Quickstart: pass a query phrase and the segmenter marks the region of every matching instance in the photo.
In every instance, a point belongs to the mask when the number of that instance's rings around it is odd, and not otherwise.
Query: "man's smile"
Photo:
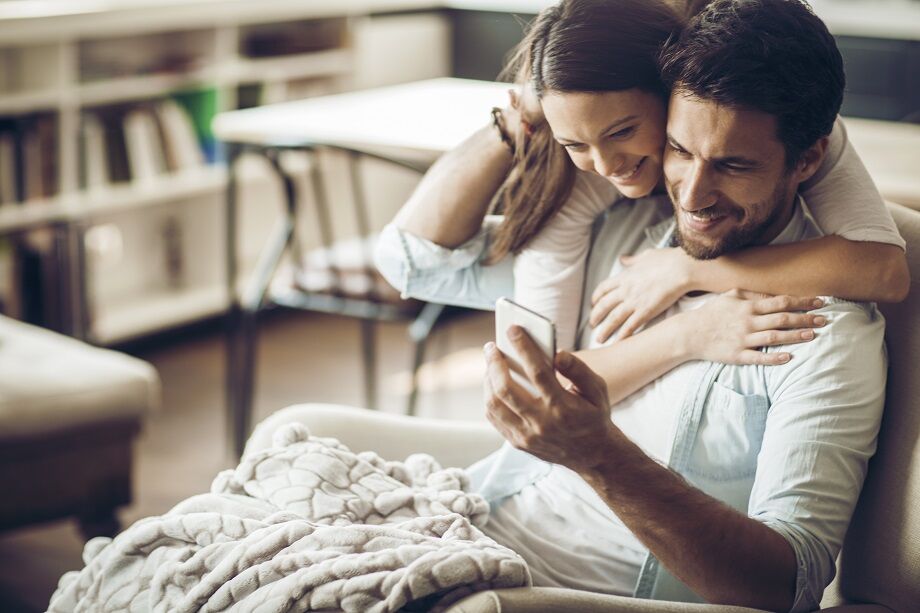
[[[686,227],[698,233],[709,233],[715,230],[722,222],[730,217],[729,214],[724,212],[715,214],[703,211],[681,211]]]

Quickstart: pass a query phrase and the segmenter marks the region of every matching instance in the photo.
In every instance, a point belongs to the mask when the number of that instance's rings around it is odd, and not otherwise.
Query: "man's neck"
[[[785,199],[785,203],[775,208],[768,221],[763,231],[760,235],[751,245],[766,245],[772,243],[789,225],[792,220],[798,204],[798,194],[794,192]]]

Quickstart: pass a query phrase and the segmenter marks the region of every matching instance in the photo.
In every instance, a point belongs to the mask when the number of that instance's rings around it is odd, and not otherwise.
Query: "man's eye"
[[[681,157],[689,157],[690,154],[685,150],[671,143],[666,144],[670,150],[671,149],[676,154]]]

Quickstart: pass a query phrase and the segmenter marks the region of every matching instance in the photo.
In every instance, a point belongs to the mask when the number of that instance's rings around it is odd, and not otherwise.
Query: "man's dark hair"
[[[787,168],[792,168],[804,152],[820,138],[830,133],[842,102],[845,82],[842,59],[833,37],[807,4],[800,0],[714,0],[693,18],[684,30],[663,48],[659,61],[663,81],[674,91],[721,104],[764,112],[777,117],[778,137],[785,147]]]

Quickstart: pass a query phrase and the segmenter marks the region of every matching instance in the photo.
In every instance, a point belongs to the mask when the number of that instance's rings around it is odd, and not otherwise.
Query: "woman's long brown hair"
[[[683,23],[676,10],[664,0],[563,0],[557,4],[542,11],[529,27],[523,40],[514,50],[501,75],[505,78],[512,76],[518,85],[532,87],[539,98],[547,92],[611,92],[636,88],[657,94],[666,99],[667,91],[660,81],[657,65],[659,51],[671,35],[679,31]],[[497,196],[495,208],[504,218],[493,239],[487,262],[494,263],[508,255],[520,252],[561,208],[571,194],[576,170],[563,147],[556,142],[544,119],[533,126],[528,134],[519,129],[512,167]]]

